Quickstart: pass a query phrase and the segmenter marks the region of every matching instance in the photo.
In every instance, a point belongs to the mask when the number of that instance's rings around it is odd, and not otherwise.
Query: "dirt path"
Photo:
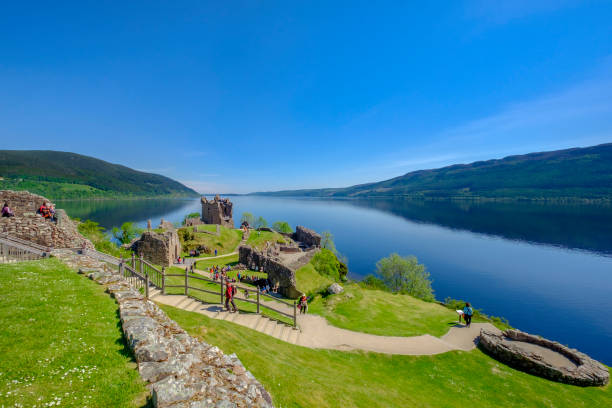
[[[475,348],[481,327],[493,331],[499,330],[489,323],[474,323],[468,328],[460,324],[453,326],[442,338],[426,335],[409,337],[381,336],[347,330],[330,325],[325,318],[317,315],[298,315],[298,330],[271,320],[264,316],[250,313],[228,313],[219,305],[204,304],[194,299],[181,295],[162,295],[157,293],[152,296],[153,301],[205,315],[212,318],[226,320],[258,331],[284,341],[306,347],[318,349],[353,350],[362,350],[389,354],[412,355],[433,355],[455,350],[469,351]],[[271,301],[266,303],[274,303],[274,308],[284,308],[289,313],[293,313],[292,308]]]

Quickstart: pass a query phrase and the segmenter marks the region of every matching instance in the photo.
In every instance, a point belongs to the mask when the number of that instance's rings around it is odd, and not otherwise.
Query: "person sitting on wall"
[[[9,208],[8,203],[5,202],[1,211],[1,216],[4,217],[13,217],[14,215],[13,211]]]
[[[46,202],[43,202],[37,211],[37,214],[41,215],[43,218],[51,220],[53,219],[50,207],[49,206],[48,207]]]

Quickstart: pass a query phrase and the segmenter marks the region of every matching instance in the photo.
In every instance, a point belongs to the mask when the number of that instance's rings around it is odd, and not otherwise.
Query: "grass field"
[[[379,335],[404,336],[412,336],[426,334],[440,336],[446,333],[452,324],[458,322],[456,313],[436,303],[426,302],[419,300],[408,295],[396,294],[377,290],[365,289],[354,283],[344,286],[344,292],[338,295],[323,297],[318,295],[310,302],[309,311],[323,316],[334,326]]]
[[[457,351],[434,356],[395,356],[373,353],[318,350],[292,345],[232,323],[210,319],[200,315],[161,305],[167,314],[191,334],[219,347],[226,353],[236,353],[242,362],[270,392],[277,407],[496,407],[612,407],[612,390],[610,385],[602,388],[582,388],[552,382],[514,370],[492,359],[480,351],[463,352]]]
[[[74,407],[134,407],[145,406],[147,393],[129,352],[124,343],[117,313],[118,307],[102,287],[70,270],[58,260],[50,260],[4,265],[0,265],[0,327],[0,406],[21,407],[65,406]]]
[[[218,255],[228,254],[235,251],[242,238],[243,231],[220,226],[220,236],[210,234],[203,232],[193,232],[195,227],[184,227],[178,230],[179,238],[183,247],[183,256],[188,255],[188,251],[192,249],[196,249],[200,244],[210,249],[211,253],[207,254],[201,254],[201,256],[213,256],[216,248]],[[196,226],[199,230],[212,232],[216,231],[216,226],[210,225],[202,225]],[[183,233],[185,229],[189,231],[193,239],[185,240]]]
[[[287,239],[277,232],[251,230],[246,244],[252,247],[260,249],[263,248],[268,241],[271,242],[285,243]]]

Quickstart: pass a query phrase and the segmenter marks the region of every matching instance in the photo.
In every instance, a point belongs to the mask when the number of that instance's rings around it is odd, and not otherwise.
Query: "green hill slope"
[[[385,181],[342,188],[285,191],[265,193],[253,193],[260,195],[326,197],[375,197],[407,196],[418,198],[449,198],[453,197],[518,198],[532,199],[551,198],[612,199],[612,143],[597,146],[511,156],[501,159],[454,165],[437,169],[416,171]]]
[[[94,158],[73,153],[53,151],[34,151],[0,150],[0,175],[3,179],[0,183],[0,189],[28,190],[34,193],[41,194],[52,199],[69,198],[136,196],[198,196],[197,192],[176,181],[164,176],[134,170],[124,166],[110,163]]]

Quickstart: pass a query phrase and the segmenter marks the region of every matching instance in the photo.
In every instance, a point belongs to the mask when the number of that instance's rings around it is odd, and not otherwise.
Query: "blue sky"
[[[2,149],[47,149],[71,151],[175,178],[203,192],[243,192],[300,188],[338,187],[390,178],[414,170],[530,152],[612,142],[612,1],[487,1],[462,2],[413,2],[262,2],[154,2],[8,2],[0,15],[0,133]]]

